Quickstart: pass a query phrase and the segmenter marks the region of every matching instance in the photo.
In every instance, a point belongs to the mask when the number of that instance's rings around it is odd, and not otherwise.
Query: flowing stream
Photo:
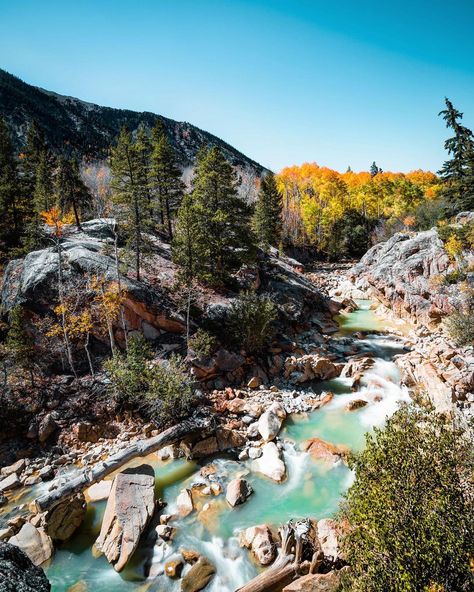
[[[403,344],[393,335],[375,333],[391,330],[390,324],[376,316],[370,307],[371,301],[358,301],[359,310],[339,316],[340,331],[333,339],[348,338],[354,331],[364,331],[367,335],[358,341],[366,350],[375,353],[375,364],[364,375],[357,393],[350,390],[350,380],[340,378],[311,385],[314,391],[328,390],[336,394],[330,403],[309,415],[288,417],[280,435],[284,442],[284,457],[288,477],[281,485],[251,471],[251,461],[245,462],[222,456],[206,459],[199,464],[182,460],[160,461],[155,454],[134,461],[130,466],[147,463],[154,467],[156,476],[156,493],[169,504],[164,513],[172,514],[179,491],[200,479],[199,472],[202,465],[214,464],[217,476],[224,485],[232,478],[244,475],[255,491],[244,504],[231,510],[223,495],[197,497],[197,510],[188,517],[171,522],[178,530],[171,545],[154,546],[154,539],[144,537],[131,562],[121,574],[117,574],[103,556],[95,557],[92,547],[100,529],[105,502],[89,503],[86,520],[74,538],[57,549],[54,559],[46,570],[53,592],[89,592],[176,591],[180,589],[179,580],[172,580],[163,574],[153,581],[143,576],[150,571],[152,576],[162,573],[164,562],[173,557],[181,547],[198,551],[208,557],[216,565],[217,572],[207,591],[232,592],[259,572],[248,551],[239,547],[237,535],[244,528],[263,523],[278,525],[292,518],[312,517],[318,519],[330,517],[336,512],[342,496],[352,482],[353,474],[343,462],[328,467],[300,450],[301,443],[314,436],[335,444],[345,444],[355,451],[364,447],[365,433],[375,426],[383,425],[385,418],[394,412],[399,401],[409,399],[408,391],[401,386],[398,370],[392,360],[394,355],[403,351]],[[365,399],[369,404],[358,410],[349,412],[344,408],[351,399]]]

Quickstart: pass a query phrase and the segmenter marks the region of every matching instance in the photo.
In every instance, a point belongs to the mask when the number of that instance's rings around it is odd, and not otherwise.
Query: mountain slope
[[[266,169],[217,137],[186,122],[179,122],[148,112],[137,112],[100,106],[71,97],[60,95],[25,83],[16,77],[0,69],[0,114],[5,120],[13,136],[15,147],[19,150],[24,143],[29,124],[35,119],[44,132],[47,140],[54,152],[89,159],[102,159],[106,157],[109,145],[115,140],[121,126],[126,125],[133,132],[142,124],[151,128],[157,117],[163,121],[169,138],[175,148],[180,164],[184,168],[192,166],[197,152],[202,145],[219,146],[228,160],[247,177],[256,177],[264,173]]]

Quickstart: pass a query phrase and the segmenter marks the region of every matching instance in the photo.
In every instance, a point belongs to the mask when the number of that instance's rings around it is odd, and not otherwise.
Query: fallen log
[[[206,430],[210,425],[210,419],[188,419],[162,432],[158,436],[137,441],[92,467],[84,467],[78,476],[72,478],[55,489],[30,502],[29,508],[32,513],[40,513],[48,510],[64,499],[78,492],[82,492],[93,484],[98,482],[130,461],[137,457],[145,456],[164,447],[175,443],[192,433]]]
[[[280,592],[282,588],[290,583],[297,577],[301,575],[303,570],[310,571],[320,550],[311,534],[312,525],[308,519],[295,524],[291,521],[279,529],[281,544],[277,558],[274,564],[235,592]],[[309,561],[305,557],[311,558],[311,565]]]

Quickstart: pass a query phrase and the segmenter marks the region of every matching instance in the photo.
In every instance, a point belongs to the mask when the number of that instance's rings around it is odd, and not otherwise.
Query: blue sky
[[[104,105],[156,112],[175,119],[188,121],[223,138],[259,162],[274,169],[311,160],[344,171],[349,164],[355,170],[366,169],[374,159],[385,170],[439,169],[445,157],[443,142],[447,133],[438,114],[446,94],[465,115],[465,124],[474,129],[474,0],[399,0],[390,2],[361,0],[94,0],[0,0],[0,66],[30,83]]]

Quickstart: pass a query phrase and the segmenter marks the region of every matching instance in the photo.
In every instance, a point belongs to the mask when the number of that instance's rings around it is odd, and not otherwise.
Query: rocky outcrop
[[[34,565],[30,558],[18,546],[0,541],[0,590],[3,592],[50,592],[51,586],[46,576],[41,568]]]
[[[387,241],[373,246],[364,256],[347,274],[354,283],[355,287],[376,298],[392,309],[400,316],[417,321],[428,326],[436,325],[442,317],[450,313],[455,305],[458,289],[454,286],[444,286],[436,283],[436,278],[454,269],[435,228],[428,231],[416,233],[397,233]]]
[[[96,548],[104,553],[110,563],[114,564],[115,570],[119,572],[123,569],[137,547],[140,537],[153,514],[155,506],[154,495],[154,472],[151,466],[142,464],[140,467],[126,470],[115,477],[110,494],[103,519],[100,534],[95,544]]]

